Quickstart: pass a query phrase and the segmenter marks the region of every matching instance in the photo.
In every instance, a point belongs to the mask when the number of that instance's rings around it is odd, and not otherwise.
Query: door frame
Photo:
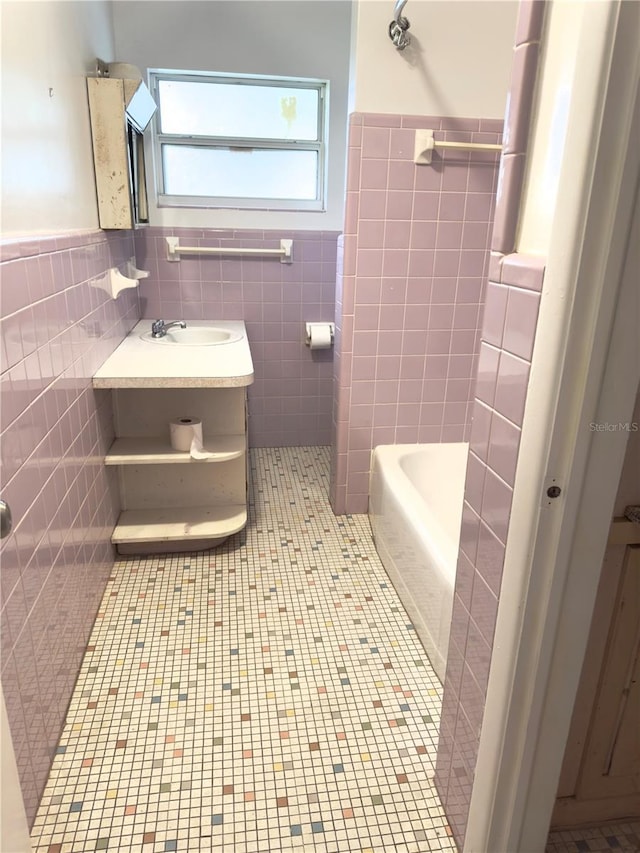
[[[489,683],[464,849],[464,853],[499,851],[526,853],[544,850],[583,659],[628,433],[592,430],[590,424],[630,422],[640,379],[640,289],[638,285],[638,235],[640,216],[637,199],[640,153],[638,10],[636,4],[610,0],[590,5],[579,37],[569,122],[563,152],[516,477]],[[551,500],[545,493],[551,484],[561,487],[561,497]]]
[[[30,842],[28,824],[21,790],[19,777],[3,693],[0,689],[0,850],[15,853],[31,853],[32,848]]]

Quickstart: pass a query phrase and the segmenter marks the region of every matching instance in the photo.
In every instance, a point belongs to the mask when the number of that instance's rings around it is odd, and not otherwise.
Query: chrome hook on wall
[[[410,37],[406,31],[410,28],[410,23],[408,19],[402,16],[402,11],[408,0],[397,0],[394,9],[394,18],[389,25],[389,36],[397,50],[403,50],[410,44]]]

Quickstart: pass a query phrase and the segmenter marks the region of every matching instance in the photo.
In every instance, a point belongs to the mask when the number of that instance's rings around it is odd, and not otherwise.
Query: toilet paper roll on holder
[[[329,327],[330,339],[330,345],[333,346],[335,334],[335,324],[332,322],[307,322],[305,325],[305,342],[306,346],[311,347],[312,327]]]

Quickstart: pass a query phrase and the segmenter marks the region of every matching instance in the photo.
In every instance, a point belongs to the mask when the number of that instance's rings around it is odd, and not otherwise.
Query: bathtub
[[[450,443],[377,446],[373,451],[369,495],[369,516],[376,549],[410,618],[440,680],[444,682],[460,532],[468,443]]]

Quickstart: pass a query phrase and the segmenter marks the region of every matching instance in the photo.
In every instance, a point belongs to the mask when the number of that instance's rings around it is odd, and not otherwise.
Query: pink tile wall
[[[517,459],[544,268],[540,259],[507,255],[502,264],[502,281],[488,283],[475,399],[474,403],[449,654],[445,685],[436,777],[438,788],[458,841],[462,846],[484,708]]]
[[[333,510],[339,513],[367,511],[370,451],[375,445],[388,443],[458,441],[468,438],[493,216],[499,157],[493,152],[436,151],[431,166],[413,164],[415,128],[433,128],[441,140],[499,143],[502,130],[501,121],[421,116],[353,114],[350,122],[344,254],[336,313],[337,325],[333,437],[335,462],[331,490]]]
[[[505,120],[505,135],[489,267],[489,275],[476,382],[460,544],[436,768],[435,782],[459,849],[463,849],[483,717],[508,530],[512,496],[545,264],[544,259],[513,253],[517,226],[529,125],[545,5],[541,0],[523,0],[520,5],[510,91]]]
[[[3,242],[0,246],[1,348],[1,456],[2,496],[12,507],[15,528],[2,542],[1,614],[2,683],[27,812],[32,821],[45,783],[84,650],[112,564],[110,537],[118,512],[117,484],[103,464],[103,454],[113,439],[110,393],[91,389],[91,376],[139,318],[138,294],[127,290],[115,301],[94,285],[109,267],[121,264],[133,255],[133,240],[130,233],[107,235],[100,231]]]
[[[515,252],[516,231],[526,160],[526,152],[543,27],[545,0],[523,0],[520,5],[512,67],[510,88],[506,105],[504,148],[501,160],[496,213],[491,243],[491,250],[505,254]]]
[[[249,440],[251,446],[326,445],[330,443],[333,387],[332,374],[333,350],[312,351],[304,345],[304,322],[309,321],[334,321],[335,304],[336,256],[337,233],[305,231],[287,232],[149,228],[136,233],[137,262],[152,275],[141,283],[142,316],[148,318],[178,319],[245,320],[254,363],[255,381],[249,389]],[[278,258],[245,257],[185,256],[177,263],[166,261],[166,239],[168,235],[179,236],[182,244],[232,248],[279,248],[281,238],[293,240],[293,264],[282,264]]]

